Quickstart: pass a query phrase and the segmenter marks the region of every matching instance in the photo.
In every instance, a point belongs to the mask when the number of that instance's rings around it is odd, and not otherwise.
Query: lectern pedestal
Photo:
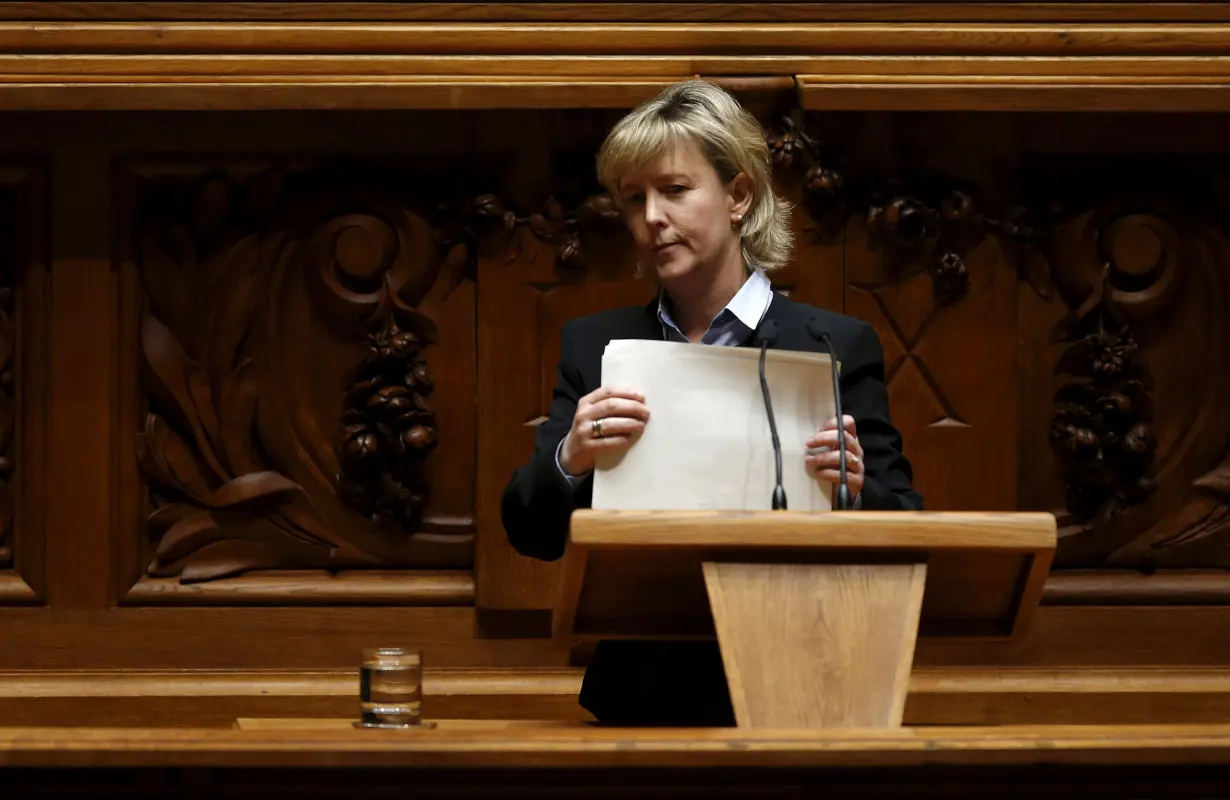
[[[805,512],[654,512],[579,510],[574,514],[554,622],[556,636],[573,639],[717,637],[739,728],[881,728],[901,725],[917,636],[1008,638],[1020,631],[1038,600],[1055,548],[1056,528],[1052,515],[1035,513]]]

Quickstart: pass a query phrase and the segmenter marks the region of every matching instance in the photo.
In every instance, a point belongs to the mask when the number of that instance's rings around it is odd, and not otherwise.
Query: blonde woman
[[[790,208],[772,191],[770,162],[763,128],[727,92],[707,82],[695,80],[673,85],[623,118],[611,131],[598,156],[599,180],[619,203],[635,242],[642,272],[651,270],[661,291],[649,306],[618,309],[570,321],[563,327],[558,382],[547,421],[539,426],[531,462],[515,471],[502,499],[502,520],[511,544],[522,554],[550,561],[563,555],[571,511],[590,505],[594,462],[600,453],[626,448],[651,419],[651,404],[633,387],[602,386],[600,380],[602,353],[614,339],[658,339],[718,346],[755,346],[757,330],[771,319],[779,330],[774,348],[825,352],[806,327],[813,318],[830,336],[840,363],[849,488],[856,509],[922,509],[922,497],[911,488],[912,472],[889,414],[881,343],[871,326],[861,321],[793,301],[772,291],[767,272],[785,265],[791,253]],[[719,654],[713,643],[601,642],[586,676],[580,702],[602,721],[620,724],[726,725],[734,724]],[[838,482],[837,422],[833,419],[808,441],[807,466],[818,481]]]

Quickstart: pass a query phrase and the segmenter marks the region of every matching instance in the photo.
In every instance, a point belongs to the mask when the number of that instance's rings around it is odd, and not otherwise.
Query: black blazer
[[[572,488],[559,472],[554,459],[558,445],[570,429],[578,400],[601,386],[601,359],[607,343],[616,339],[663,339],[655,300],[643,307],[626,307],[573,320],[563,325],[557,383],[547,420],[538,427],[531,461],[514,472],[502,497],[501,518],[510,543],[521,554],[550,562],[563,556],[572,510],[591,506],[592,472]],[[864,452],[865,479],[861,495],[862,510],[921,510],[923,497],[911,488],[912,470],[902,451],[902,438],[890,420],[881,343],[873,328],[865,322],[797,302],[775,293],[764,319],[778,323],[777,349],[825,352],[825,347],[810,336],[805,327],[814,316],[831,338],[841,365],[840,383],[844,413],[853,416]],[[732,718],[718,651],[713,643],[651,642],[601,642],[586,677],[580,701],[600,719],[631,724],[729,724]]]
[[[502,497],[501,518],[511,544],[521,554],[548,561],[562,557],[572,510],[591,506],[592,473],[572,489],[559,473],[555,461],[557,447],[570,428],[579,398],[599,388],[602,355],[608,342],[617,339],[662,339],[656,299],[647,306],[620,308],[569,321],[563,326],[557,384],[547,418],[536,431],[534,452],[528,464],[516,469]],[[873,327],[859,320],[789,300],[776,293],[764,318],[778,324],[776,349],[825,352],[825,348],[807,333],[806,324],[813,316],[830,335],[841,366],[840,383],[844,413],[853,416],[864,453],[865,478],[860,507],[870,510],[921,510],[923,497],[911,488],[912,470],[902,451],[902,437],[891,422],[885,385],[882,347]]]

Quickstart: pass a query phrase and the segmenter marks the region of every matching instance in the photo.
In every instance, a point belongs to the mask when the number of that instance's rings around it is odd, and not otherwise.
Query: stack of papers
[[[644,431],[626,452],[600,456],[594,474],[593,508],[599,509],[676,510],[770,510],[775,482],[775,464],[771,436],[759,379],[759,349],[711,346],[648,340],[615,340],[606,347],[602,364],[602,385],[639,390],[652,415]],[[831,484],[821,486],[805,469],[806,440],[835,414],[829,355],[769,349],[766,360],[766,374],[783,455],[783,482],[790,511],[831,511]]]

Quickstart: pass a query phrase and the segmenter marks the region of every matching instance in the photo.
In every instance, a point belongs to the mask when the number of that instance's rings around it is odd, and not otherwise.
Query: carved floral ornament
[[[419,306],[433,290],[443,297],[474,275],[478,254],[517,250],[527,234],[553,248],[560,277],[578,276],[590,266],[588,241],[621,235],[623,219],[613,199],[597,191],[568,206],[549,197],[539,209],[520,214],[495,194],[455,192],[447,202],[426,202],[402,188],[307,169],[300,172],[267,171],[242,179],[216,172],[195,183],[171,182],[169,199],[155,191],[144,206],[136,258],[150,302],[141,333],[149,410],[138,450],[153,508],[146,525],[156,552],[149,573],[202,581],[258,567],[304,568],[378,565],[467,566],[472,533],[425,532],[423,515],[431,494],[425,466],[441,443],[430,400],[434,386],[426,356],[439,334]],[[1157,430],[1152,399],[1157,362],[1148,358],[1151,347],[1167,346],[1150,321],[1169,312],[1192,273],[1207,283],[1206,301],[1222,309],[1228,294],[1210,253],[1222,245],[1205,226],[1206,247],[1192,249],[1167,221],[1187,212],[1141,212],[1131,203],[1086,197],[1073,204],[1018,203],[992,214],[972,188],[940,181],[872,187],[836,168],[836,158],[795,117],[768,134],[778,174],[799,180],[805,209],[819,236],[842,233],[852,216],[861,215],[871,245],[885,254],[902,280],[924,270],[931,276],[939,306],[962,301],[970,282],[965,256],[990,235],[1041,299],[1061,302],[1071,311],[1055,328],[1057,389],[1050,435],[1068,491],[1060,562],[1138,564],[1182,562],[1189,546],[1225,532],[1227,465],[1188,478],[1197,500],[1164,488],[1183,481],[1175,461],[1217,463],[1230,451],[1230,431],[1212,430],[1212,445]],[[1177,503],[1191,524],[1168,522]],[[304,375],[312,375],[316,389],[300,391]]]

